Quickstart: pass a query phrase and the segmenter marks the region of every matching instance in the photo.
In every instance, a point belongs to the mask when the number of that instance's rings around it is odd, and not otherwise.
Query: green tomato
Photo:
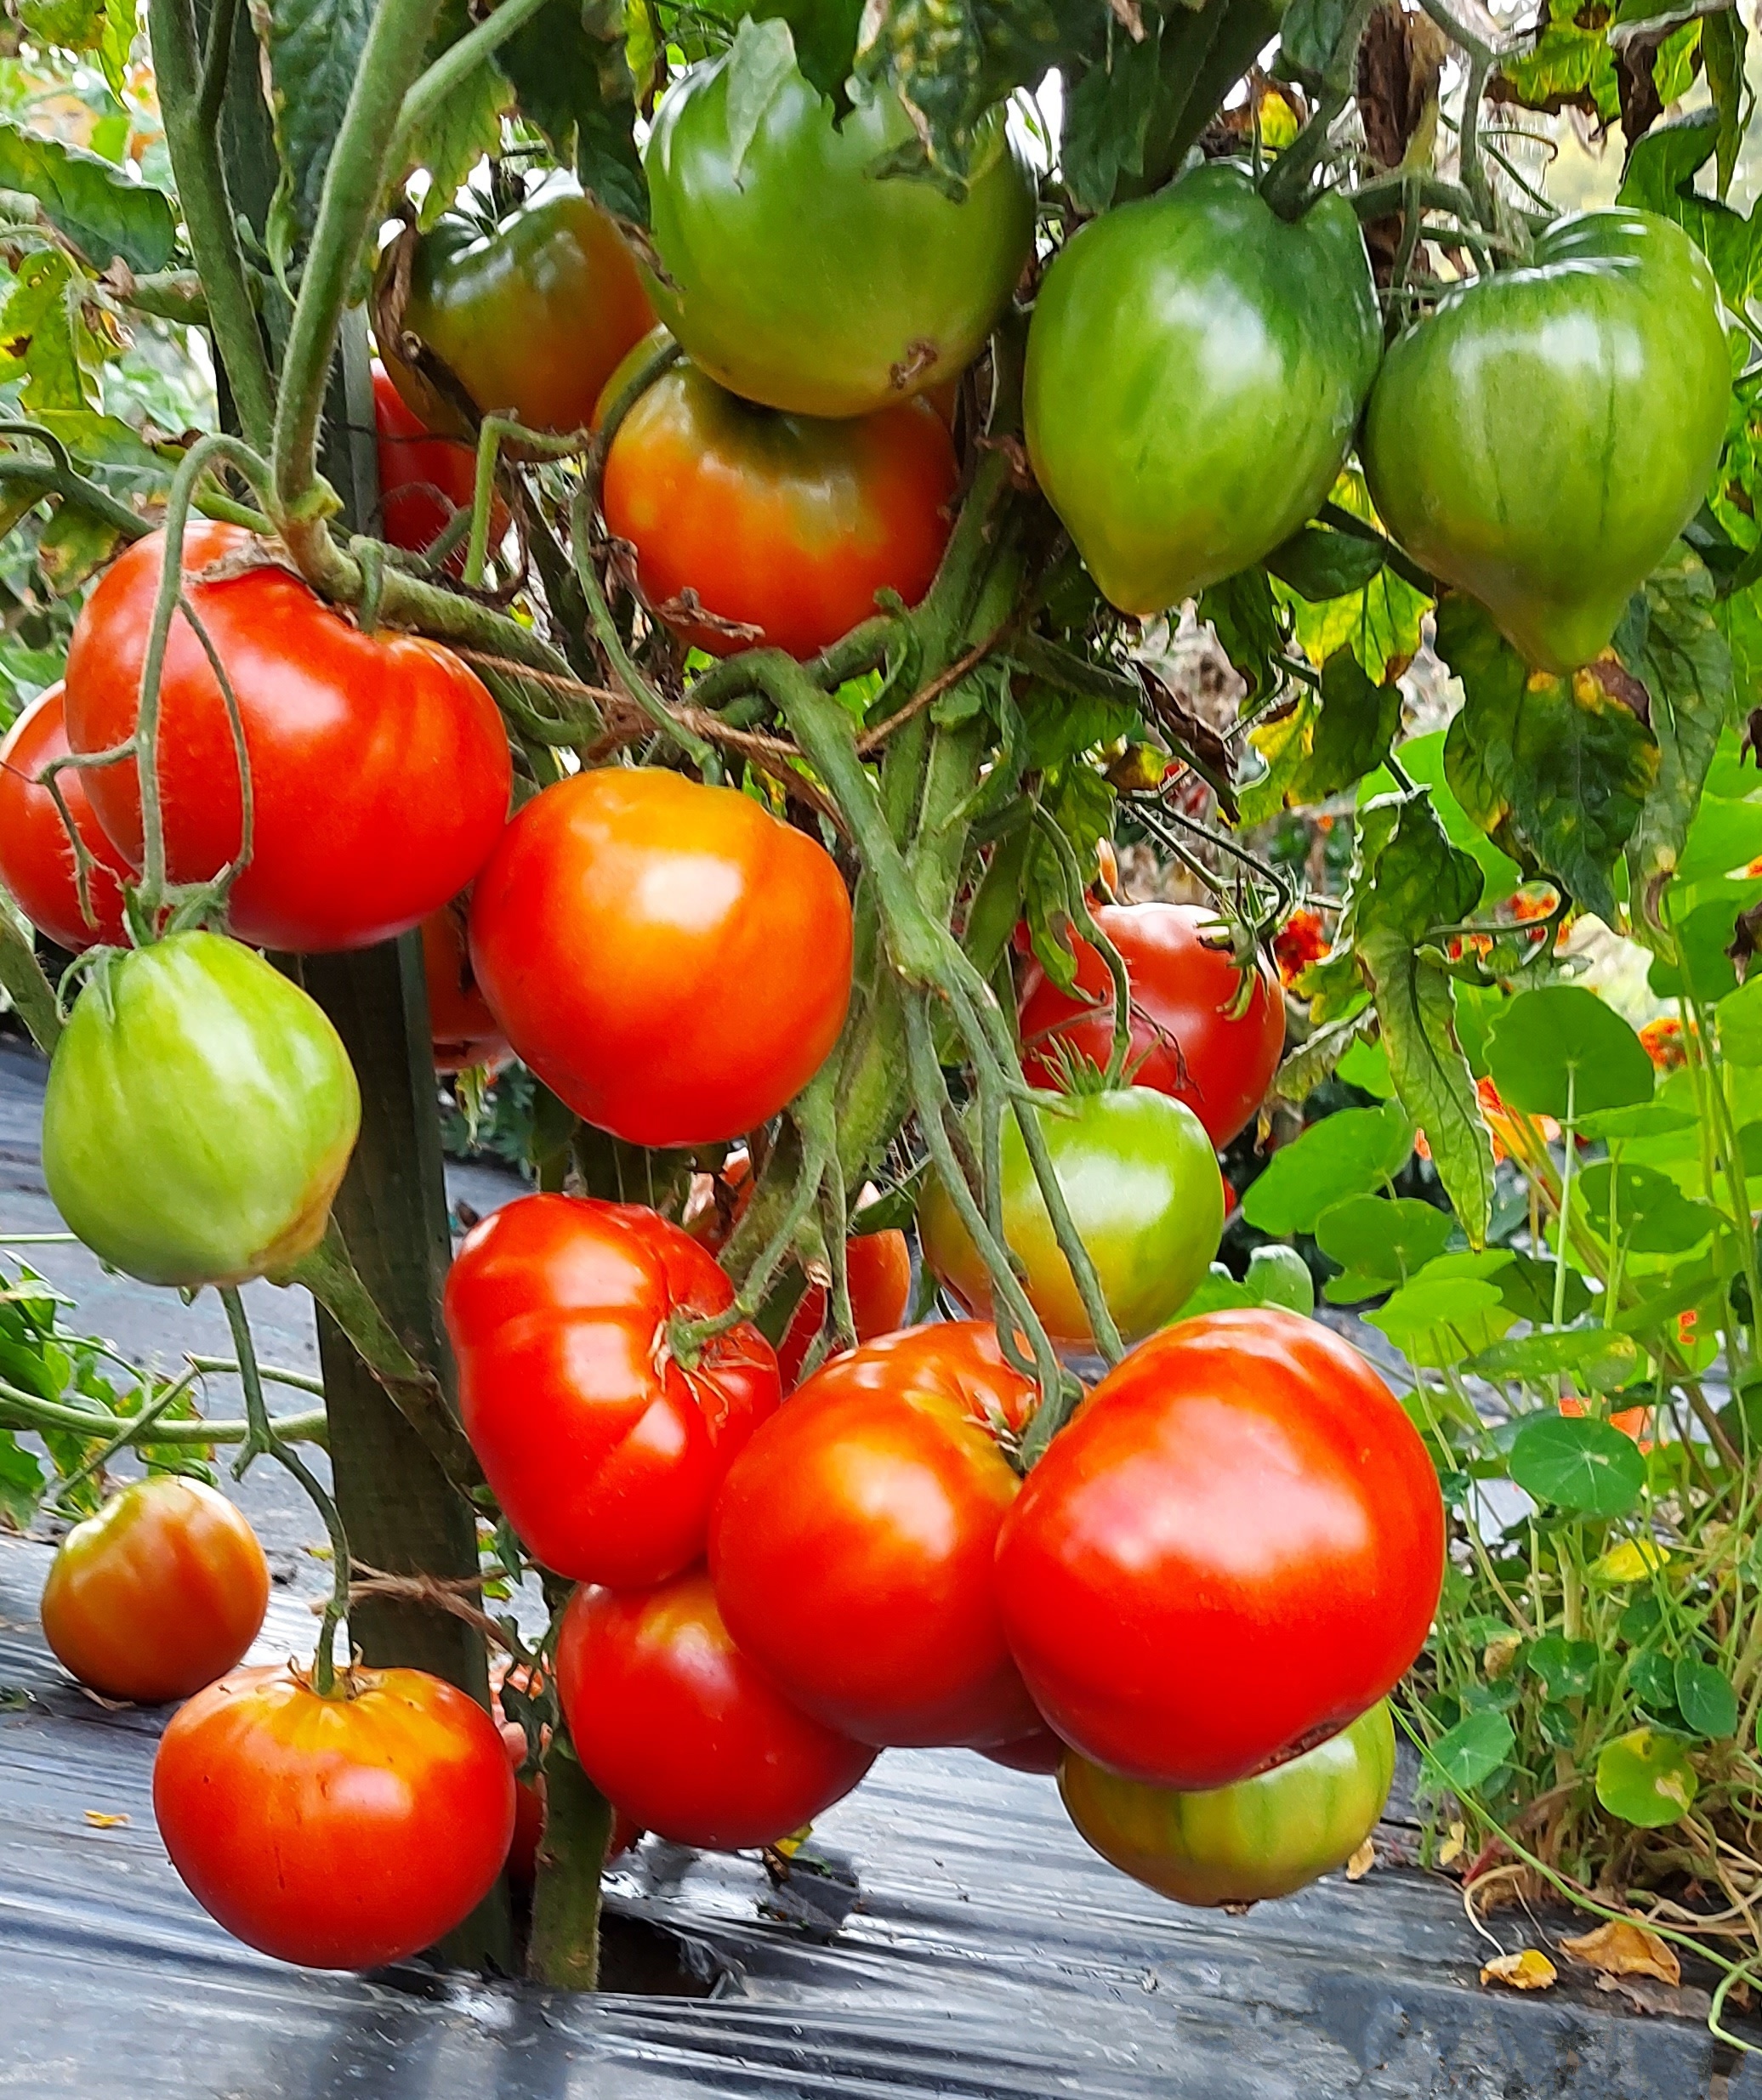
[[[1043,1094],[1037,1116],[1076,1229],[1095,1264],[1106,1301],[1125,1339],[1140,1339],[1171,1320],[1207,1273],[1224,1224],[1222,1181],[1214,1154],[1200,1121],[1186,1104],[1151,1089],[1135,1087],[1072,1096]],[[1014,1116],[1005,1119],[1002,1151],[1003,1222],[1007,1245],[1025,1265],[1026,1294],[1054,1341],[1073,1347],[1093,1347],[1089,1324],[1051,1223]],[[992,1311],[991,1275],[941,1183],[933,1177],[920,1203],[918,1225],[924,1257],[938,1277],[971,1311]]]
[[[1051,264],[1040,290],[1029,335],[1025,383],[1026,436],[1035,473],[1101,590],[1123,611],[1149,616],[1260,559],[1316,513],[1343,465],[1381,352],[1375,286],[1355,216],[1343,198],[1324,196],[1294,225],[1276,216],[1242,169],[1219,162],[1196,170],[1152,197],[1107,213],[1081,230]]]
[[[915,138],[907,111],[892,89],[854,83],[856,105],[839,126],[832,105],[792,69],[777,83],[742,151],[738,107],[730,111],[730,77],[741,46],[690,71],[662,97],[645,156],[652,207],[651,236],[664,272],[651,286],[655,308],[695,363],[733,392],[781,409],[826,417],[861,415],[956,376],[975,356],[1005,306],[1032,247],[1036,183],[998,111],[989,118],[966,199],[957,204],[927,180],[874,177],[872,165]]]
[[[1610,641],[1627,603],[1702,502],[1721,453],[1730,394],[1730,365],[1714,278],[1702,253],[1677,225],[1646,212],[1616,207],[1566,219],[1540,236],[1527,262],[1456,288],[1390,349],[1369,403],[1361,453],[1376,510],[1403,547],[1436,576],[1478,598],[1532,667],[1561,674],[1593,660]]]
[[[1394,1731],[1388,1703],[1383,1700],[1333,1737],[1283,1764],[1223,1789],[1187,1793],[1118,1777],[1068,1749],[1061,1761],[1058,1779],[1065,1807],[1077,1830],[1096,1851],[1132,1877],[1180,1903],[1199,1906],[1249,1903],[1289,1894],[1347,1861],[1373,1831],[1390,1791],[1395,1765]]]
[[[358,1132],[361,1104],[355,1075],[336,1030],[310,996],[251,950],[211,933],[189,932],[102,962],[82,991],[53,1058],[43,1110],[43,1155],[48,1189],[70,1228],[104,1261],[146,1282],[188,1287],[233,1283],[281,1269],[318,1242]]]

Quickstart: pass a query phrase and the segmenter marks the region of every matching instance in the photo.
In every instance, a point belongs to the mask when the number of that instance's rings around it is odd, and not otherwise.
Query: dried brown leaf
[[[1495,1984],[1521,1991],[1537,1991],[1552,1988],[1559,1974],[1553,1962],[1537,1949],[1526,1948],[1516,1953],[1501,1955],[1486,1962],[1479,1973],[1482,1985]]]
[[[1641,1975],[1652,1977],[1674,1987],[1681,1982],[1680,1964],[1673,1949],[1657,1935],[1636,1922],[1624,1920],[1607,1921],[1589,1933],[1561,1940],[1560,1951],[1609,1976]]]

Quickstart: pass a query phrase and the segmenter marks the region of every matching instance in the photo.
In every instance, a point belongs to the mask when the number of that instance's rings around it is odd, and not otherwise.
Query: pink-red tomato
[[[775,819],[753,797],[656,769],[611,766],[575,775],[534,797],[511,824],[474,888],[469,949],[478,982],[511,1044],[539,1078],[583,1119],[629,1142],[655,1148],[715,1143],[754,1130],[786,1105],[813,1076],[836,1042],[850,998],[853,936],[851,906],[837,866],[817,841]]]
[[[40,1602],[44,1635],[59,1660],[79,1681],[110,1698],[155,1704],[188,1697],[237,1665],[262,1626],[270,1593],[270,1573],[261,1546],[245,1516],[213,1487],[187,1477],[156,1474],[123,1488],[70,1530],[53,1561]]]
[[[1005,1364],[992,1330],[977,1323],[946,1323],[892,1336],[836,1359],[811,1377],[757,1434],[730,1469],[713,1513],[709,1560],[719,1606],[734,1639],[795,1704],[840,1731],[876,1745],[1005,1744],[1028,1734],[1039,1722],[1008,1652],[992,1568],[998,1530],[1020,1486],[997,1436],[1025,1422],[1035,1394],[1032,1383]]]
[[[1442,1506],[1432,1462],[1401,1407],[1367,1361],[1322,1325],[1287,1311],[1265,1308],[1217,1312],[1176,1325],[1138,1347],[1098,1386],[1032,1471],[1002,1527],[996,1567],[1006,1633],[1029,1688],[1049,1723],[1083,1756],[1121,1776],[1185,1791],[1221,1788],[1296,1754],[1345,1726],[1391,1689],[1425,1641],[1442,1580],[1445,1542]]]
[[[853,1316],[858,1343],[867,1343],[897,1331],[903,1323],[909,1303],[912,1278],[911,1255],[904,1234],[895,1229],[851,1238],[846,1243],[847,1278]],[[779,1367],[785,1391],[793,1390],[799,1379],[804,1363],[826,1320],[828,1300],[825,1288],[810,1283],[799,1305],[778,1349]]]
[[[481,1066],[495,1067],[507,1060],[512,1053],[477,985],[471,968],[467,933],[469,904],[457,899],[423,920],[421,928],[426,991],[434,1062],[437,1072],[456,1073]]]
[[[236,1671],[199,1694],[174,1715],[162,1740],[152,1776],[155,1818],[173,1865],[194,1896],[225,1929],[255,1949],[285,1961],[323,1968],[367,1969],[408,1958],[456,1927],[493,1886],[507,1858],[514,1821],[514,1779],[498,1728],[480,1706],[443,1680],[416,1670],[354,1671],[323,1695],[290,1665]]]
[[[722,1850],[765,1845],[799,1830],[857,1785],[876,1754],[799,1711],[772,1687],[733,1643],[719,1614],[708,1576],[696,1569],[654,1589],[620,1592],[587,1586],[577,1590],[566,1613],[557,1646],[558,1684],[571,1735],[583,1768],[609,1800],[635,1825],[679,1843]]]
[[[464,1240],[446,1280],[444,1317],[458,1362],[463,1424],[503,1510],[529,1550],[548,1568],[577,1580],[631,1586],[659,1582],[702,1557],[712,1501],[730,1461],[780,1397],[775,1353],[750,1322],[738,1322],[681,1360],[673,1342],[679,1325],[720,1314],[733,1303],[733,1286],[711,1257],[681,1229],[643,1208],[545,1193],[520,1199],[488,1216]]]
[[[468,885],[503,831],[513,775],[508,742],[493,701],[478,678],[451,652],[415,636],[362,633],[282,567],[254,564],[261,545],[240,528],[198,521],[185,536],[184,589],[227,673],[242,719],[254,795],[253,854],[230,895],[230,930],[253,945],[294,951],[344,949],[375,943],[414,926]],[[161,691],[159,765],[168,871],[173,882],[198,882],[216,874],[241,849],[242,803],[236,759],[221,690],[195,631],[180,612],[172,621]],[[65,722],[72,749],[88,754],[116,746],[132,735],[162,559],[162,535],[136,542],[110,568],[88,598],[74,629],[65,674]],[[86,774],[88,797],[105,831],[134,866],[143,854],[137,769],[130,760]]]
[[[1222,930],[1214,916],[1195,906],[1153,902],[1096,908],[1095,922],[1113,941],[1126,965],[1132,996],[1132,1024],[1128,1068],[1135,1083],[1174,1096],[1192,1107],[1215,1146],[1225,1146],[1253,1119],[1270,1086],[1283,1048],[1285,1015],[1276,975],[1259,960],[1245,1007],[1236,1012],[1243,979],[1227,951],[1208,945]],[[1109,1061],[1113,1030],[1113,983],[1099,951],[1079,937],[1073,941],[1077,979],[1071,993],[1060,990],[1037,962],[1031,964],[1022,984],[1020,1017],[1025,1070],[1032,1085],[1056,1086],[1060,1043],[1104,1070]]]
[[[132,871],[104,832],[89,805],[83,770],[65,769],[56,779],[82,842],[98,864],[88,871],[89,919],[82,909],[73,849],[53,795],[37,781],[43,769],[69,752],[63,708],[63,687],[58,681],[21,712],[0,743],[0,881],[34,927],[65,948],[77,951],[101,941],[120,945],[127,940],[120,879]]]

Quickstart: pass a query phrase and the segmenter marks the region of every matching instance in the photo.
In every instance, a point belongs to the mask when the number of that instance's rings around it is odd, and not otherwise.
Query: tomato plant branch
[[[114,1433],[124,1419],[110,1413],[47,1400],[0,1381],[0,1415],[9,1427],[73,1433],[99,1439]],[[153,1423],[148,1440],[156,1444],[204,1446],[242,1443],[250,1431],[248,1421],[197,1418],[170,1418]],[[277,1418],[276,1433],[286,1439],[323,1444],[327,1435],[327,1421],[321,1411],[307,1411]]]
[[[1311,179],[1327,151],[1333,125],[1347,107],[1356,83],[1357,52],[1366,24],[1379,0],[1351,0],[1324,71],[1316,84],[1316,99],[1313,111],[1296,139],[1279,155],[1260,183],[1260,192],[1269,207],[1287,221],[1298,220],[1314,201]]]
[[[480,426],[476,451],[473,499],[463,577],[467,588],[476,589],[482,587],[500,447],[504,440],[513,438],[531,454],[548,460],[563,459],[584,451],[588,442],[586,432],[557,434],[530,429],[512,416],[486,414]],[[490,26],[523,0],[505,0],[503,7],[485,27]]]
[[[312,1677],[313,1688],[321,1694],[330,1693],[333,1680],[333,1649],[336,1629],[348,1612],[350,1556],[347,1538],[334,1499],[284,1438],[268,1410],[255,1356],[254,1343],[237,1286],[227,1285],[219,1291],[237,1354],[240,1379],[247,1411],[247,1432],[232,1469],[235,1479],[242,1479],[257,1456],[270,1456],[287,1471],[317,1508],[329,1539],[333,1555],[333,1587],[321,1622]]]
[[[872,755],[900,729],[916,718],[965,677],[1007,639],[1015,622],[1013,617],[1002,623],[991,634],[972,646],[945,670],[922,685],[911,699],[890,717],[862,733],[857,739],[857,753],[865,758]]]
[[[187,1392],[201,1374],[193,1364],[175,1379],[171,1381],[138,1414],[124,1421],[115,1434],[87,1456],[71,1473],[63,1475],[56,1484],[56,1499],[65,1504],[68,1496],[87,1479],[97,1472],[127,1445],[145,1441],[145,1434]]]
[[[181,213],[203,288],[209,325],[245,438],[259,449],[269,444],[275,421],[274,388],[222,162],[218,123],[204,117],[193,24],[187,0],[149,0],[148,22],[159,101]]]
[[[1125,1064],[1131,1041],[1131,990],[1125,961],[1111,937],[1100,927],[1088,905],[1086,884],[1069,838],[1050,814],[1037,805],[1032,814],[1035,825],[1051,846],[1064,873],[1069,912],[1080,934],[1100,953],[1109,972],[1113,994],[1113,1037],[1105,1081],[1109,1087],[1123,1084]]]

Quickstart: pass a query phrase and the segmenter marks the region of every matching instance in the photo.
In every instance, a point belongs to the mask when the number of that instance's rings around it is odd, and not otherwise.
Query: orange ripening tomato
[[[81,839],[98,864],[88,874],[91,919],[82,911],[73,850],[50,790],[37,784],[42,769],[69,752],[60,681],[28,706],[0,741],[0,881],[35,928],[64,947],[76,952],[100,941],[122,945],[127,939],[120,879],[131,874],[128,863],[104,832],[89,803],[84,783],[90,775],[78,769],[64,770],[56,779]]]
[[[545,789],[520,811],[475,886],[469,939],[475,977],[511,1045],[539,1078],[583,1119],[629,1142],[652,1148],[724,1141],[758,1127],[791,1101],[823,1064],[843,1026],[851,983],[853,917],[842,876],[819,842],[776,819],[750,796],[657,769],[613,766],[582,772]]]
[[[321,1694],[291,1665],[236,1671],[198,1694],[174,1715],[162,1740],[152,1776],[155,1817],[173,1865],[196,1899],[234,1937],[280,1960],[323,1968],[367,1969],[409,1958],[457,1927],[491,1889],[507,1859],[514,1820],[514,1779],[500,1732],[490,1716],[463,1691],[415,1669],[353,1670]]]
[[[404,400],[382,365],[376,363],[372,370],[381,536],[389,545],[416,553],[426,553],[460,511],[470,514],[475,499],[475,456],[470,446],[432,434]],[[511,520],[506,505],[495,497],[490,508],[490,542],[492,548],[506,536]],[[464,548],[463,542],[447,559],[447,569],[457,576],[463,572]]]
[[[1429,1631],[1444,1570],[1445,1526],[1437,1479],[1421,1439],[1390,1391],[1357,1352],[1314,1320],[1265,1306],[1206,1314],[1166,1329],[1128,1354],[1089,1396],[1030,1474],[1001,1529],[996,1572],[1007,1637],[1032,1694],[1053,1728],[1084,1757],[1123,1777],[1187,1791],[1225,1787],[1310,1748],[1384,1698],[1418,1654]]]
[[[767,1682],[728,1636],[705,1572],[696,1569],[654,1589],[620,1592],[588,1586],[577,1589],[565,1614],[555,1654],[559,1689],[577,1755],[590,1779],[630,1822],[679,1844],[734,1850],[770,1843],[800,1829],[860,1782],[876,1754],[797,1710]]]
[[[1276,1070],[1284,1042],[1285,1013],[1276,977],[1259,960],[1245,1009],[1235,1012],[1242,979],[1228,951],[1208,945],[1222,929],[1215,916],[1194,906],[1153,903],[1097,908],[1095,922],[1114,943],[1126,965],[1133,1005],[1128,1068],[1134,1082],[1184,1100],[1195,1112],[1216,1147],[1226,1145],[1255,1115]],[[1106,1070],[1112,1041],[1114,985],[1100,953],[1078,936],[1071,943],[1077,965],[1076,987],[1067,995],[1033,962],[1022,984],[1020,1015],[1025,1071],[1032,1086],[1057,1086],[1059,1043]]]
[[[508,1059],[512,1053],[478,987],[470,966],[467,931],[469,903],[458,898],[423,920],[421,929],[427,1001],[435,1068],[440,1073],[457,1073],[480,1066],[496,1067]]]
[[[626,1586],[658,1582],[702,1555],[712,1500],[730,1461],[780,1397],[775,1354],[754,1326],[742,1320],[703,1343],[689,1365],[673,1352],[670,1324],[719,1314],[734,1303],[733,1286],[711,1257],[680,1229],[646,1209],[546,1193],[520,1199],[490,1215],[465,1240],[447,1277],[443,1311],[458,1363],[463,1425],[505,1514],[531,1552],[547,1567],[573,1579]]]
[[[261,544],[236,526],[192,522],[184,542],[185,595],[204,625],[238,701],[251,766],[255,808],[253,857],[231,890],[228,921],[237,938],[257,945],[295,951],[344,949],[376,943],[411,928],[465,888],[504,827],[513,774],[507,738],[490,694],[458,657],[412,635],[365,634],[279,565],[253,566],[202,580],[214,565],[255,561]],[[172,620],[161,694],[159,764],[168,872],[175,883],[199,882],[216,874],[241,847],[242,806],[236,760],[221,691],[196,632],[180,612]],[[163,548],[157,532],[124,551],[91,593],[75,626],[67,666],[65,718],[72,749],[89,754],[117,745],[132,735]],[[133,863],[143,852],[136,767],[128,761],[86,775],[91,803],[107,835]]]
[[[618,427],[605,460],[601,503],[611,533],[636,548],[638,580],[648,604],[685,639],[716,656],[761,644],[810,657],[877,610],[876,592],[887,587],[915,605],[932,582],[952,526],[947,508],[959,475],[948,428],[927,400],[906,400],[859,417],[834,421],[793,415],[744,400],[684,361],[666,371],[639,398]],[[662,331],[636,348],[609,383],[601,409],[666,336]]]
[[[1020,1484],[998,1443],[998,1433],[1025,1424],[1035,1388],[1005,1363],[991,1327],[967,1321],[925,1326],[862,1347],[826,1365],[761,1428],[729,1471],[713,1513],[709,1562],[720,1611],[736,1642],[794,1704],[842,1732],[877,1745],[1002,1745],[1019,1740],[1040,1723],[1006,1647],[993,1571],[997,1532]]]
[[[262,1547],[245,1516],[219,1491],[196,1479],[156,1474],[124,1488],[70,1530],[53,1561],[40,1604],[43,1632],[55,1655],[79,1681],[107,1697],[152,1704],[186,1698],[236,1666],[264,1623],[270,1579]]]
[[[903,1231],[890,1229],[852,1238],[846,1242],[847,1278],[857,1342],[867,1343],[901,1329],[909,1304],[912,1275],[910,1251]],[[802,1366],[826,1320],[829,1293],[820,1285],[810,1284],[796,1309],[776,1354],[785,1391],[793,1390],[800,1377]]]

